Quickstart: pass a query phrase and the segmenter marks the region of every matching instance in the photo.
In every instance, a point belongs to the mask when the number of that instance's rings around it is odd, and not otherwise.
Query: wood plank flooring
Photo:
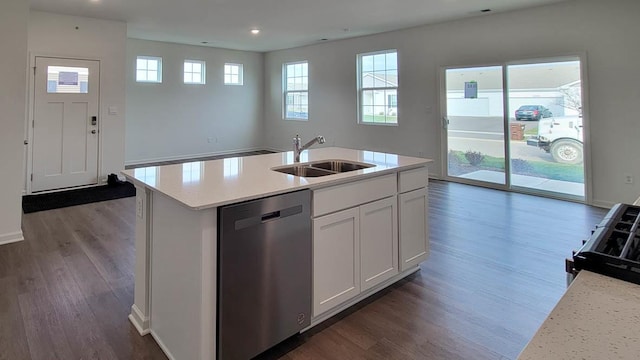
[[[607,211],[585,205],[432,180],[429,191],[431,254],[419,272],[302,335],[293,338],[260,356],[264,359],[515,359],[565,290],[564,259],[576,248]],[[47,359],[167,359],[150,336],[140,337],[127,318],[133,298],[135,199],[121,199],[23,215],[24,242],[0,246],[0,360]]]

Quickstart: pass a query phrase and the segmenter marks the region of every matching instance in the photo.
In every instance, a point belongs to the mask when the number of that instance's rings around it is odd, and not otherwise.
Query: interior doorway
[[[31,192],[37,192],[97,184],[98,180],[98,158],[99,126],[98,122],[99,96],[99,61],[43,57],[35,57],[35,70],[32,132],[33,130],[32,147]]]

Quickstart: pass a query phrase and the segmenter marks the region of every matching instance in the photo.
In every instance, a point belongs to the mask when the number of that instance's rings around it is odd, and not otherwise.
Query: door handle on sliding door
[[[444,129],[448,129],[449,121],[449,119],[445,116],[443,116],[442,119],[442,124]]]

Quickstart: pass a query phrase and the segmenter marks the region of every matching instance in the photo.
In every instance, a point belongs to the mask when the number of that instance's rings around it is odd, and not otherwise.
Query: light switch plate
[[[118,108],[115,106],[110,106],[109,105],[108,110],[109,115],[117,115],[118,113]]]
[[[142,219],[144,215],[144,202],[143,198],[138,196],[137,198],[136,196],[136,214],[138,217]]]

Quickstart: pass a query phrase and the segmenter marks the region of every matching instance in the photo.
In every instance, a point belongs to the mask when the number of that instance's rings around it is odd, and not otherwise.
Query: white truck
[[[551,154],[554,160],[559,163],[570,164],[581,164],[583,161],[583,128],[582,117],[576,116],[571,116],[567,117],[552,117],[539,120],[538,128],[538,135],[527,139],[527,145],[535,146],[542,149]]]

